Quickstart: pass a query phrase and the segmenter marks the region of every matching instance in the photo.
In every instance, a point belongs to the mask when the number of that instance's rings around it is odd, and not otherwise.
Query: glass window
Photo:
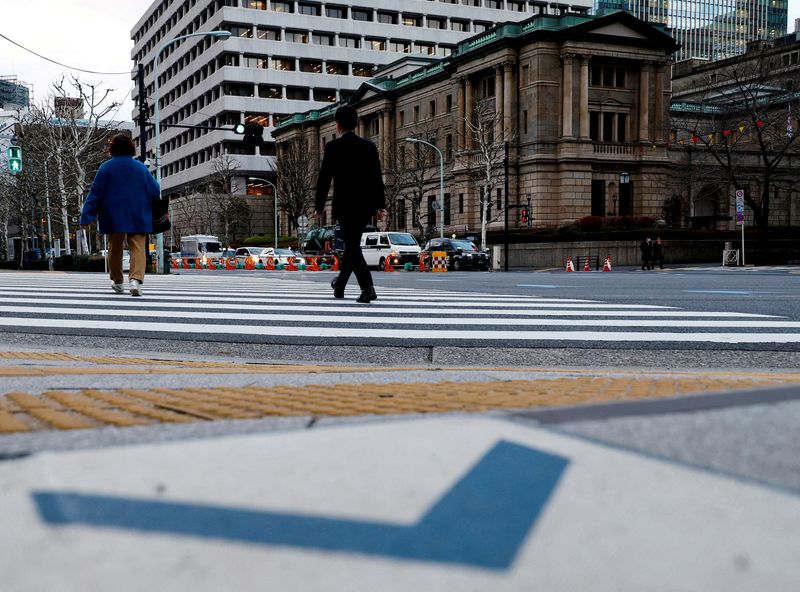
[[[427,24],[428,28],[437,29],[446,29],[446,19],[442,18],[429,17],[427,19]]]
[[[282,98],[282,94],[281,87],[279,86],[263,85],[259,85],[259,97],[264,98],[275,98],[279,99]]]
[[[286,98],[290,100],[301,100],[305,101],[309,100],[309,89],[304,87],[286,87]]]
[[[338,6],[326,5],[325,13],[327,17],[332,18],[339,18],[341,19],[346,18],[346,8]]]
[[[235,37],[252,38],[253,36],[253,30],[252,26],[246,25],[229,25],[227,30],[231,32],[231,35]]]
[[[386,24],[397,24],[398,20],[398,13],[393,13],[378,11],[377,18],[378,22]]]
[[[271,3],[272,11],[279,12],[290,13],[294,12],[293,9],[293,2],[277,1],[273,0]]]
[[[426,43],[417,42],[415,45],[417,53],[428,55],[435,55],[435,45]]]
[[[351,11],[352,19],[358,21],[372,21],[372,10],[366,9],[360,9],[352,8]]]
[[[369,49],[371,49],[374,51],[384,51],[386,48],[386,41],[383,39],[370,38],[366,38],[365,40]]]
[[[244,7],[249,9],[266,10],[267,8],[267,4],[266,0],[245,0]]]
[[[259,113],[261,114],[246,114],[244,120],[245,118],[245,123],[257,124],[265,127],[269,126],[269,114]]]
[[[403,26],[415,27],[422,27],[422,16],[418,15],[403,14],[402,21]]]
[[[304,72],[317,73],[322,73],[322,62],[318,60],[300,60],[300,71]]]
[[[314,44],[326,46],[334,46],[334,35],[327,33],[312,33],[312,43]]]
[[[304,31],[294,31],[286,30],[286,41],[290,42],[301,43],[309,43],[309,36],[308,32]]]
[[[455,19],[451,19],[451,30],[455,31],[468,32],[470,31],[470,25],[469,21],[463,21]]]
[[[321,6],[316,4],[298,3],[298,13],[300,14],[316,16],[321,16]]]
[[[370,64],[361,64],[353,63],[353,75],[356,76],[367,77],[372,76],[374,66]]]
[[[326,73],[333,75],[348,75],[348,65],[347,63],[328,61],[326,64]]]
[[[268,69],[267,58],[263,56],[245,55],[243,57],[243,66],[247,68]]]
[[[257,27],[257,38],[262,39],[280,41],[281,39],[281,30],[272,28],[261,27]]]
[[[313,96],[315,101],[330,102],[336,102],[336,89],[318,88],[313,89]]]
[[[295,60],[291,58],[277,58],[273,58],[273,65],[276,70],[287,71],[295,71]]]
[[[354,48],[361,48],[361,41],[360,37],[356,37],[344,35],[339,35],[339,46],[343,47]]]
[[[389,46],[390,51],[397,52],[405,53],[409,53],[411,49],[411,45],[409,41],[391,40]]]

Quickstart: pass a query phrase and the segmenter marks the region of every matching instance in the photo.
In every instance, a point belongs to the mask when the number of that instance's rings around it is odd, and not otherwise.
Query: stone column
[[[581,60],[580,79],[579,102],[579,138],[586,140],[590,139],[589,120],[589,102],[588,98],[589,84],[589,69],[590,55],[583,55]]]
[[[499,64],[494,66],[495,76],[495,138],[500,139],[504,138],[504,121],[505,117],[504,106],[503,66]]]
[[[460,78],[457,82],[457,141],[456,145],[458,151],[463,150],[465,145],[465,118],[466,114],[465,105],[465,88],[464,79]]]
[[[516,130],[516,119],[515,115],[516,111],[516,89],[513,83],[514,68],[515,64],[511,62],[507,62],[503,64],[503,84],[504,88],[503,99],[503,125],[506,138],[514,137]]]
[[[393,137],[391,125],[390,109],[384,108],[381,113],[382,155],[382,163],[385,169],[391,164],[392,155]]]
[[[573,62],[574,54],[565,53],[561,56],[563,65],[562,76],[562,138],[573,138],[573,126],[572,121],[573,111],[572,107],[573,91]]]
[[[654,141],[665,141],[664,116],[664,63],[657,63],[655,71],[655,89],[654,122],[654,133],[653,137]]]
[[[649,78],[650,62],[643,62],[640,70],[639,93],[639,142],[649,142]]]
[[[474,114],[473,85],[469,78],[465,78],[465,120],[473,124]],[[468,150],[472,149],[473,145],[473,136],[472,129],[465,124],[465,137],[464,148]]]

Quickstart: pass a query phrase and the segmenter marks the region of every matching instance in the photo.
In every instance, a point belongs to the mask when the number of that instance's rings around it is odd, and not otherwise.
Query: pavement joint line
[[[50,390],[37,395],[16,391],[0,397],[0,434],[57,430],[87,429],[108,426],[125,427],[140,425],[301,416],[326,417],[382,416],[406,413],[432,413],[514,411],[625,401],[641,401],[725,391],[771,387],[800,382],[800,373],[784,380],[774,376],[758,378],[744,376],[734,379],[716,380],[712,377],[666,377],[650,378],[606,376],[600,382],[593,376],[555,378],[545,381],[520,379],[477,382],[376,383],[328,385],[196,388],[86,389],[76,392]]]

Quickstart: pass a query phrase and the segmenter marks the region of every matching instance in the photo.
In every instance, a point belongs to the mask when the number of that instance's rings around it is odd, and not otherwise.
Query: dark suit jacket
[[[385,199],[381,168],[377,148],[373,143],[356,135],[352,132],[348,132],[327,144],[320,170],[316,190],[315,208],[318,213],[324,210],[331,182],[334,186],[332,204],[332,217],[341,224],[364,224],[374,215],[377,210],[385,208]]]

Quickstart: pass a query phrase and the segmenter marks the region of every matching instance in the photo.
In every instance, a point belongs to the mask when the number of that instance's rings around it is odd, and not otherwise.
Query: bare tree
[[[314,208],[315,186],[317,167],[314,159],[310,157],[306,140],[300,136],[280,144],[278,148],[278,177],[277,182],[280,205],[286,213],[290,226],[293,227],[298,217],[306,214]]]
[[[91,178],[99,165],[107,156],[104,150],[107,137],[113,128],[112,122],[105,120],[118,109],[118,104],[107,100],[112,89],[103,90],[100,85],[84,84],[77,77],[71,76],[67,82],[66,76],[53,83],[52,91],[45,103],[33,106],[21,122],[36,135],[36,143],[27,142],[27,146],[35,147],[42,155],[42,161],[51,159],[59,198],[61,221],[64,231],[64,244],[68,255],[72,252],[69,231],[70,210],[73,214],[80,212]],[[83,236],[79,249],[82,253],[89,249]]]
[[[491,201],[496,188],[503,184],[503,163],[505,156],[505,144],[514,138],[508,135],[498,135],[497,131],[500,127],[503,117],[488,100],[481,100],[477,102],[472,120],[465,118],[466,135],[472,139],[472,146],[458,155],[468,173],[470,180],[479,190],[478,199],[481,233],[481,246],[485,249],[486,243],[487,226],[490,221]],[[497,208],[494,219],[498,218],[503,209]]]
[[[420,239],[426,239],[426,229],[432,225],[423,223],[423,216],[422,205],[426,194],[434,190],[438,190],[439,172],[436,150],[427,144],[421,143],[403,143],[398,144],[398,153],[395,162],[394,172],[398,175],[401,186],[406,188],[412,208],[412,226],[418,230]],[[409,137],[420,139],[435,145],[437,144],[437,130],[431,120],[423,120],[412,129]],[[394,191],[400,191],[400,187],[395,187]],[[431,213],[426,211],[427,216]]]
[[[240,162],[232,155],[225,153],[217,157],[212,163],[214,173],[210,188],[216,199],[216,206],[213,210],[222,222],[223,228],[223,244],[228,247],[232,241],[231,230],[239,222],[237,217],[240,210],[236,206],[235,202],[241,198],[235,192],[234,181],[241,166]]]
[[[694,114],[683,117],[680,127],[682,132],[681,140],[692,146],[702,148],[710,163],[715,166],[720,182],[745,191],[745,201],[752,211],[760,240],[767,240],[770,210],[770,199],[776,186],[791,189],[798,181],[798,174],[784,164],[788,155],[800,153],[800,126],[796,123],[800,111],[800,98],[792,90],[776,86],[777,79],[771,75],[768,60],[763,53],[759,56],[746,60],[733,60],[715,71],[716,79],[707,81],[714,92],[703,97]]]

